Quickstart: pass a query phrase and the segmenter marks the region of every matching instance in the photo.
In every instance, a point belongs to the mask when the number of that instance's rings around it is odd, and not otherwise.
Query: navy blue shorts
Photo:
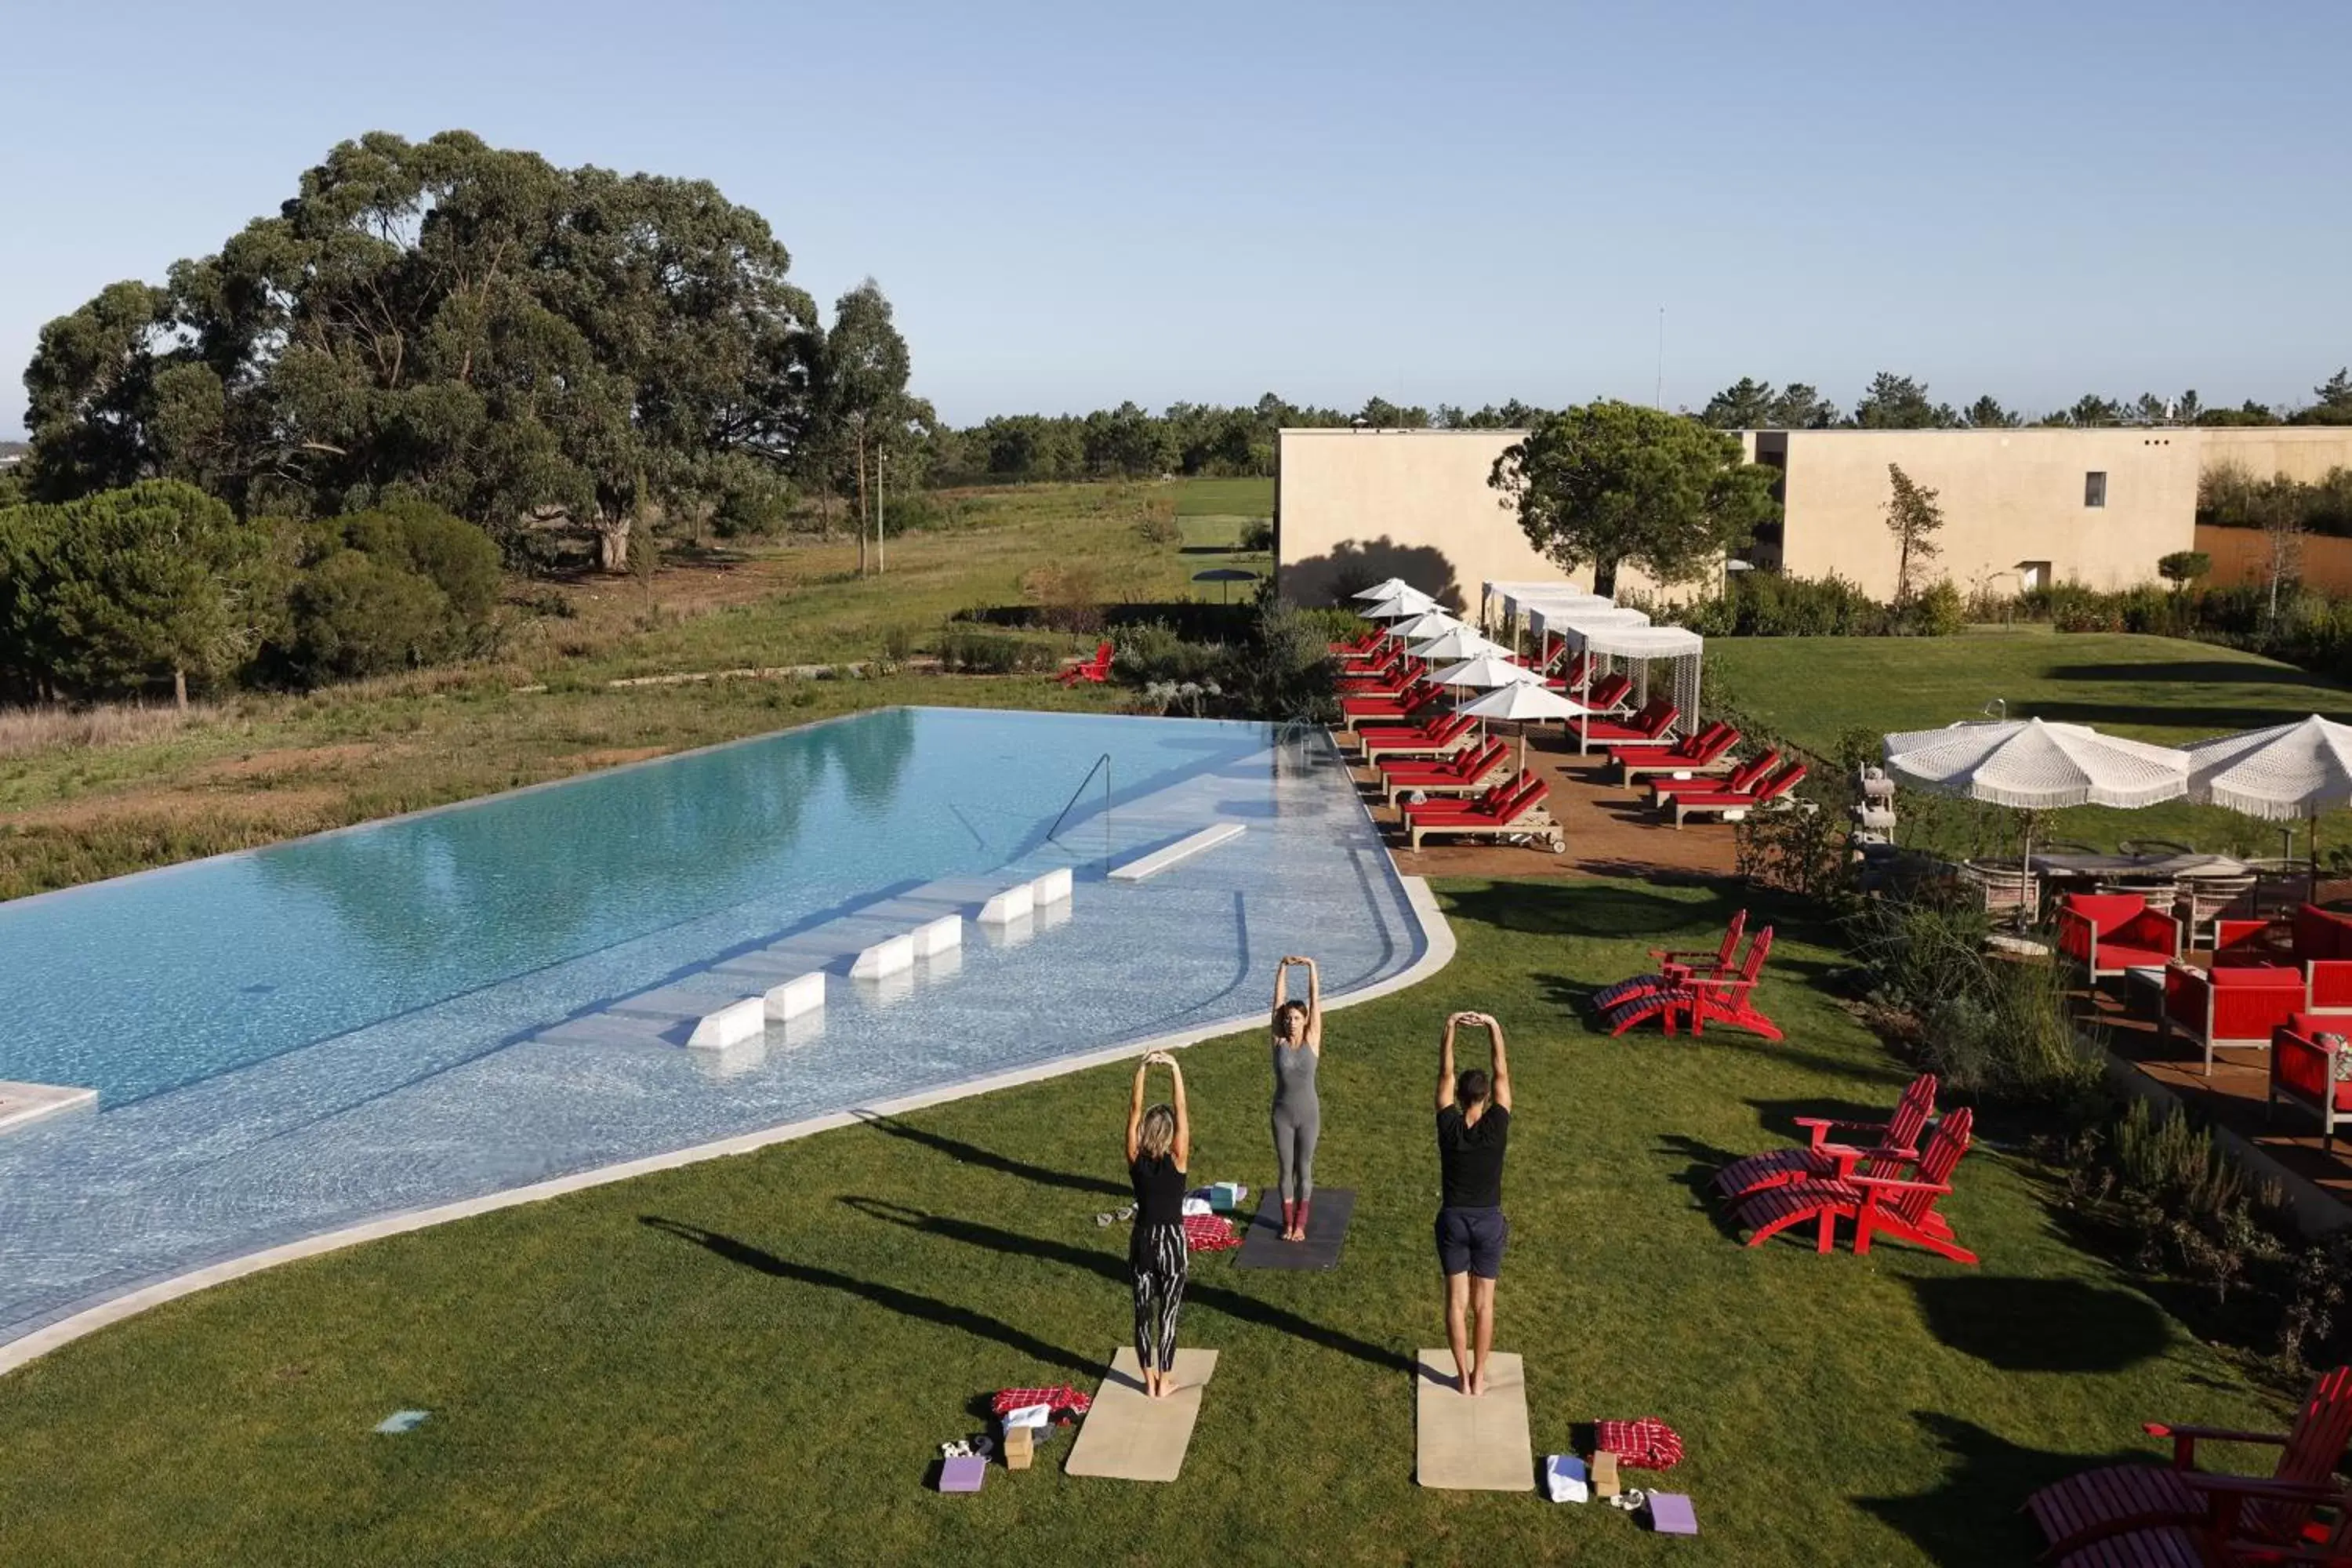
[[[1467,1273],[1489,1281],[1497,1278],[1508,1235],[1508,1223],[1500,1207],[1446,1207],[1438,1211],[1433,1232],[1442,1271],[1448,1276]]]

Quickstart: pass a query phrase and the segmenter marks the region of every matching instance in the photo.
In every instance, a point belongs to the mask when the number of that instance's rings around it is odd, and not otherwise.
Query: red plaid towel
[[[1014,1410],[1039,1405],[1049,1406],[1053,1419],[1058,1423],[1066,1423],[1088,1413],[1092,1397],[1070,1385],[1056,1385],[1049,1387],[1028,1387],[1000,1391],[993,1398],[992,1408],[994,1415],[1001,1417]]]
[[[1188,1249],[1198,1252],[1211,1252],[1238,1247],[1242,1241],[1232,1222],[1215,1215],[1194,1215],[1184,1217],[1182,1221]]]
[[[1622,1466],[1660,1471],[1670,1469],[1683,1458],[1683,1444],[1677,1434],[1662,1420],[1652,1416],[1631,1421],[1602,1420],[1596,1424],[1596,1448],[1617,1455]]]

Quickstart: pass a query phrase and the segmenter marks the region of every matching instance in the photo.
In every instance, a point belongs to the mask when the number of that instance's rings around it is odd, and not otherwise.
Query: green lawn
[[[1180,481],[1178,510],[1180,515],[1223,515],[1248,518],[1271,518],[1274,510],[1275,482],[1271,478],[1236,478],[1233,479],[1192,479]]]
[[[1633,883],[1464,883],[1443,889],[1462,943],[1454,965],[1413,991],[1333,1016],[1325,1064],[1320,1182],[1361,1194],[1342,1266],[1331,1275],[1235,1272],[1222,1258],[1197,1258],[1181,1338],[1223,1352],[1181,1483],[1166,1489],[1065,1477],[1066,1437],[1029,1473],[993,1472],[980,1497],[944,1498],[924,1487],[936,1443],[977,1429],[967,1405],[990,1388],[1040,1380],[1091,1382],[1129,1328],[1121,1230],[1092,1220],[1118,1201],[1125,1069],[1100,1069],[384,1242],[275,1271],[169,1305],[0,1379],[0,1516],[10,1563],[1320,1562],[2018,1563],[2033,1543],[2012,1510],[2032,1486],[2139,1440],[2145,1418],[2269,1426],[2278,1412],[2231,1365],[2065,1236],[2029,1168],[1982,1146],[1962,1165],[1948,1215],[1987,1261],[1973,1270],[1896,1247],[1820,1258],[1801,1244],[1742,1250],[1696,1194],[1725,1156],[1783,1142],[1795,1113],[1891,1104],[1906,1075],[1818,984],[1833,957],[1786,913],[1764,999],[1791,1040],[1600,1038],[1579,1020],[1583,990],[1639,966],[1645,947],[1707,936],[1729,908],[1717,891]],[[1671,1485],[1693,1494],[1705,1534],[1667,1547],[1612,1510],[1416,1489],[1407,1355],[1442,1339],[1427,1232],[1435,1183],[1428,1096],[1436,1020],[1465,1005],[1493,1009],[1512,1028],[1517,1099],[1501,1345],[1527,1355],[1537,1452],[1561,1449],[1594,1416],[1664,1415],[1689,1446]],[[1265,1047],[1255,1032],[1190,1049],[1198,1177],[1267,1182]],[[396,1438],[368,1428],[406,1405],[434,1415]]]
[[[1849,727],[1878,731],[1929,728],[1985,715],[2001,699],[2009,715],[2090,724],[2120,735],[2173,745],[2317,713],[2352,721],[2352,692],[2294,667],[2231,648],[2155,637],[2116,634],[2063,634],[2022,628],[1941,638],[1720,638],[1710,641],[1706,658],[1736,702],[1810,748],[1830,752]],[[2086,806],[2042,816],[2036,834],[2105,847],[2123,838],[2151,837],[2187,842],[2202,848],[2276,856],[2281,843],[2279,828],[2220,809],[2177,803],[2134,811]],[[1977,826],[2015,851],[2015,816],[1988,810]],[[2323,843],[2352,843],[2352,813],[2336,813],[2322,824]]]

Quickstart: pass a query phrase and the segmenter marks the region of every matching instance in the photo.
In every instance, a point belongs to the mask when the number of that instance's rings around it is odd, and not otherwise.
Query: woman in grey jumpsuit
[[[1318,972],[1313,959],[1290,955],[1280,960],[1275,984],[1272,1031],[1275,1090],[1272,1121],[1286,1241],[1299,1242],[1306,1238],[1313,1188],[1313,1158],[1319,1133],[1319,1105],[1316,1082],[1322,1033]],[[1287,996],[1287,972],[1292,965],[1305,967],[1308,993],[1304,1003]]]

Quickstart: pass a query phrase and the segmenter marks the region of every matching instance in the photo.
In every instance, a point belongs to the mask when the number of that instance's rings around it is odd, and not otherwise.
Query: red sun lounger
[[[1363,761],[1370,765],[1381,757],[1395,758],[1407,756],[1433,757],[1467,748],[1473,742],[1475,721],[1464,715],[1450,712],[1423,724],[1368,724],[1357,732],[1363,745]]]
[[[1379,763],[1381,788],[1387,804],[1394,805],[1398,795],[1413,789],[1431,795],[1458,795],[1481,791],[1495,782],[1495,771],[1506,763],[1509,748],[1498,738],[1490,738],[1482,744],[1467,747],[1438,759],[1402,758]]]
[[[1416,720],[1424,716],[1434,717],[1433,708],[1444,693],[1443,689],[1432,684],[1423,684],[1399,697],[1349,697],[1341,699],[1341,710],[1347,728],[1350,730],[1366,721]]]
[[[1680,828],[1691,815],[1724,816],[1734,811],[1745,814],[1769,806],[1784,799],[1807,773],[1806,763],[1790,763],[1751,792],[1728,790],[1695,794],[1680,793],[1668,796],[1663,804],[1672,808],[1674,827]]]
[[[1734,767],[1727,776],[1682,779],[1654,777],[1648,781],[1653,809],[1664,810],[1675,795],[1705,795],[1727,791],[1753,791],[1781,763],[1781,753],[1777,750],[1769,750]]]
[[[1766,1188],[1739,1200],[1732,1211],[1738,1228],[1750,1234],[1747,1246],[1757,1247],[1782,1230],[1808,1222],[1816,1226],[1816,1251],[1833,1251],[1836,1222],[1843,1217],[1854,1223],[1853,1251],[1858,1256],[1868,1255],[1874,1237],[1882,1235],[1916,1245],[1958,1262],[1975,1265],[1978,1257],[1958,1245],[1949,1226],[1937,1211],[1938,1201],[1951,1191],[1948,1180],[1971,1141],[1972,1111],[1964,1107],[1949,1112],[1937,1125],[1919,1158],[1915,1179],[1892,1179],[1856,1173],[1849,1178],[1811,1178]]]
[[[1670,774],[1679,772],[1699,774],[1729,773],[1736,766],[1728,754],[1741,738],[1739,731],[1720,721],[1710,722],[1690,737],[1661,749],[1648,746],[1610,746],[1607,754],[1611,764],[1617,770],[1621,783],[1634,787],[1639,778],[1651,774]]]
[[[1555,853],[1565,852],[1565,836],[1542,807],[1549,787],[1541,778],[1523,774],[1514,781],[1499,785],[1475,802],[1435,801],[1402,807],[1402,817],[1411,848],[1419,849],[1426,835],[1436,834],[1466,837],[1509,837],[1524,835],[1549,845]]]
[[[1796,1119],[1810,1134],[1809,1145],[1762,1152],[1726,1163],[1712,1183],[1717,1196],[1735,1203],[1767,1188],[1810,1179],[1849,1179],[1857,1173],[1892,1178],[1905,1174],[1918,1160],[1918,1142],[1933,1113],[1938,1085],[1935,1074],[1924,1074],[1911,1081],[1886,1122],[1874,1123],[1811,1117]],[[1831,1134],[1839,1131],[1861,1135],[1853,1141],[1832,1141]]]
[[[2315,1508],[2333,1502],[2341,1507],[2342,1490],[2330,1483],[2334,1469],[2352,1436],[2352,1368],[2338,1367],[2319,1377],[2307,1394],[2290,1432],[2262,1434],[2148,1423],[2147,1434],[2173,1441],[2171,1465],[2127,1464],[2095,1468],[2038,1490],[2024,1504],[2049,1543],[2043,1562],[2068,1558],[2108,1538],[2162,1526],[2193,1526],[2208,1519],[2210,1499],[2223,1491],[2242,1491],[2231,1534],[2281,1552],[2292,1551],[2312,1525]],[[2268,1481],[2200,1472],[2195,1466],[2198,1441],[2273,1446],[2279,1454]],[[2287,1555],[2245,1561],[2310,1562],[2311,1558]]]
[[[1570,720],[1570,726],[1578,736],[1580,752],[1588,752],[1596,746],[1624,748],[1664,748],[1674,744],[1671,731],[1680,712],[1672,701],[1660,698],[1651,700],[1629,721],[1586,715]]]

